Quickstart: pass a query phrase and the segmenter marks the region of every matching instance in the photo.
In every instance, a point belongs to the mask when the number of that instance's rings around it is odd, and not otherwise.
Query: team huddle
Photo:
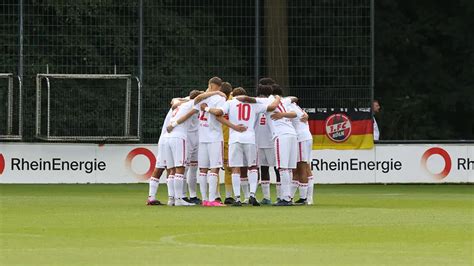
[[[312,137],[307,120],[308,116],[297,104],[297,97],[283,97],[282,89],[270,78],[260,79],[256,97],[249,97],[244,89],[240,87],[233,89],[230,83],[224,82],[219,77],[214,77],[209,80],[207,91],[192,90],[187,98],[176,98],[171,101],[171,105],[163,124],[156,157],[156,166],[149,183],[148,205],[162,205],[156,198],[160,178],[166,168],[169,206],[189,206],[200,205],[208,207],[249,204],[254,206],[272,205],[270,190],[270,168],[274,169],[277,180],[276,185],[277,201],[273,206],[285,206],[313,204],[313,178],[310,166],[312,147]],[[225,165],[225,201],[221,201],[219,186],[219,172]],[[257,201],[256,195],[259,182],[262,190],[263,200]],[[198,183],[202,199],[197,198]],[[298,189],[299,199],[293,200]]]

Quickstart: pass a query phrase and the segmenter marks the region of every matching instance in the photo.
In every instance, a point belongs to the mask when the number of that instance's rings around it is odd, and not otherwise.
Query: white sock
[[[231,198],[232,196],[232,190],[229,189],[227,185],[225,185],[225,190],[226,198]]]
[[[174,175],[169,175],[167,181],[168,193],[168,197],[171,198],[175,198],[174,183]]]
[[[217,190],[217,186],[218,178],[217,174],[213,173],[208,173],[209,191],[209,201],[214,201],[216,198]]]
[[[311,176],[309,177],[308,178],[308,183],[307,198],[309,201],[313,201],[314,185],[314,178],[315,177]]]
[[[295,196],[296,190],[297,190],[299,186],[299,182],[296,180],[292,180],[291,183],[291,193],[290,193],[292,200]]]
[[[208,199],[207,189],[208,185],[207,178],[207,174],[205,173],[200,173],[199,176],[199,183],[201,195],[203,201],[207,201]]]
[[[248,177],[250,188],[250,195],[254,198],[257,190],[258,182],[258,171],[255,169],[253,169],[248,171]]]
[[[197,196],[196,192],[196,188],[197,176],[196,177],[197,171],[197,166],[189,166],[187,174],[187,181],[189,193],[189,197],[192,198],[196,197]]]
[[[280,198],[281,200],[281,182],[276,182],[276,190],[277,198]]]
[[[232,183],[234,196],[235,196],[237,200],[237,198],[240,198],[240,187],[241,185],[240,174],[232,174]]]
[[[175,198],[180,199],[184,198],[183,197],[183,189],[184,179],[182,174],[175,174],[174,183]]]
[[[291,178],[290,174],[291,170],[287,169],[280,169],[281,189],[281,199],[284,200],[289,201],[291,200],[290,189],[291,191],[290,185],[291,187]]]
[[[245,199],[248,199],[250,196],[249,183],[247,178],[241,178],[241,187],[245,197]]]
[[[270,200],[270,181],[261,181],[262,192],[263,194],[263,198]]]
[[[187,197],[187,189],[188,191],[187,184],[187,177],[188,167],[186,167],[185,170],[185,172],[183,176],[183,187],[182,192],[183,194],[182,193],[183,198]]]
[[[300,199],[307,199],[308,187],[308,183],[300,183],[299,185]]]
[[[156,195],[159,185],[159,178],[151,177],[150,176],[149,185],[149,200],[154,200],[156,199]]]

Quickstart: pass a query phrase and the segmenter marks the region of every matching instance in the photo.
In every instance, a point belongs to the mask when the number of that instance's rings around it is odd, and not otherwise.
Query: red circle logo
[[[421,164],[427,172],[435,178],[435,179],[440,180],[444,179],[449,173],[451,169],[452,166],[451,159],[447,151],[441,148],[437,147],[433,147],[424,152],[421,159]],[[439,173],[434,173],[429,170],[427,166],[427,162],[428,158],[435,154],[440,155],[443,159],[445,163],[444,169]]]
[[[5,168],[5,160],[3,154],[0,154],[0,175],[2,174]]]
[[[351,134],[351,122],[349,118],[349,117],[344,114],[338,113],[339,114],[334,114],[328,117],[325,121],[325,130],[326,134],[332,141],[337,142],[343,142],[347,140],[350,136]]]
[[[125,163],[127,169],[138,179],[143,181],[148,179],[151,175],[152,174],[155,167],[156,159],[155,155],[149,149],[140,147],[136,148],[129,152],[126,158]],[[150,163],[147,173],[142,174],[135,173],[131,165],[133,160],[137,155],[143,155],[147,157]]]

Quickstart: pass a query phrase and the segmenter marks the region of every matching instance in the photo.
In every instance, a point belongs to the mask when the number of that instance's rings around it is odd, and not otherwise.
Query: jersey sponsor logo
[[[262,114],[262,115],[259,122],[260,125],[266,125],[266,118],[264,114]]]
[[[338,113],[337,113],[328,117],[325,121],[325,128],[326,134],[332,141],[337,142],[343,142],[347,140],[350,136],[351,134],[351,122],[349,118],[349,117],[344,114]]]
[[[0,175],[2,174],[5,168],[5,160],[3,154],[0,154]]]
[[[125,161],[125,165],[128,171],[138,179],[141,180],[147,180],[152,174],[155,167],[156,162],[156,158],[154,154],[149,149],[140,147],[134,149],[127,154]],[[137,173],[132,169],[132,162],[134,158],[139,155],[141,155],[147,157],[150,163],[149,167],[146,173],[143,174]]]
[[[434,178],[437,180],[441,180],[445,178],[450,172],[452,167],[452,163],[451,158],[448,152],[445,150],[436,146],[425,151],[422,156],[421,161],[421,165],[424,170]],[[428,160],[432,155],[437,155],[441,156],[444,161],[444,168],[438,173],[433,173],[429,166],[428,165]]]

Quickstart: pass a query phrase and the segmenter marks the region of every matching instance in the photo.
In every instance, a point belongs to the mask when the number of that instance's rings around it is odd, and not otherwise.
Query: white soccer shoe
[[[168,201],[167,205],[170,206],[175,206],[175,199],[173,197],[169,197],[168,200]]]
[[[194,205],[196,204],[187,202],[183,199],[176,199],[174,205],[177,206],[196,206]]]
[[[307,201],[307,205],[313,205],[313,199],[311,198],[312,199],[308,198]]]

